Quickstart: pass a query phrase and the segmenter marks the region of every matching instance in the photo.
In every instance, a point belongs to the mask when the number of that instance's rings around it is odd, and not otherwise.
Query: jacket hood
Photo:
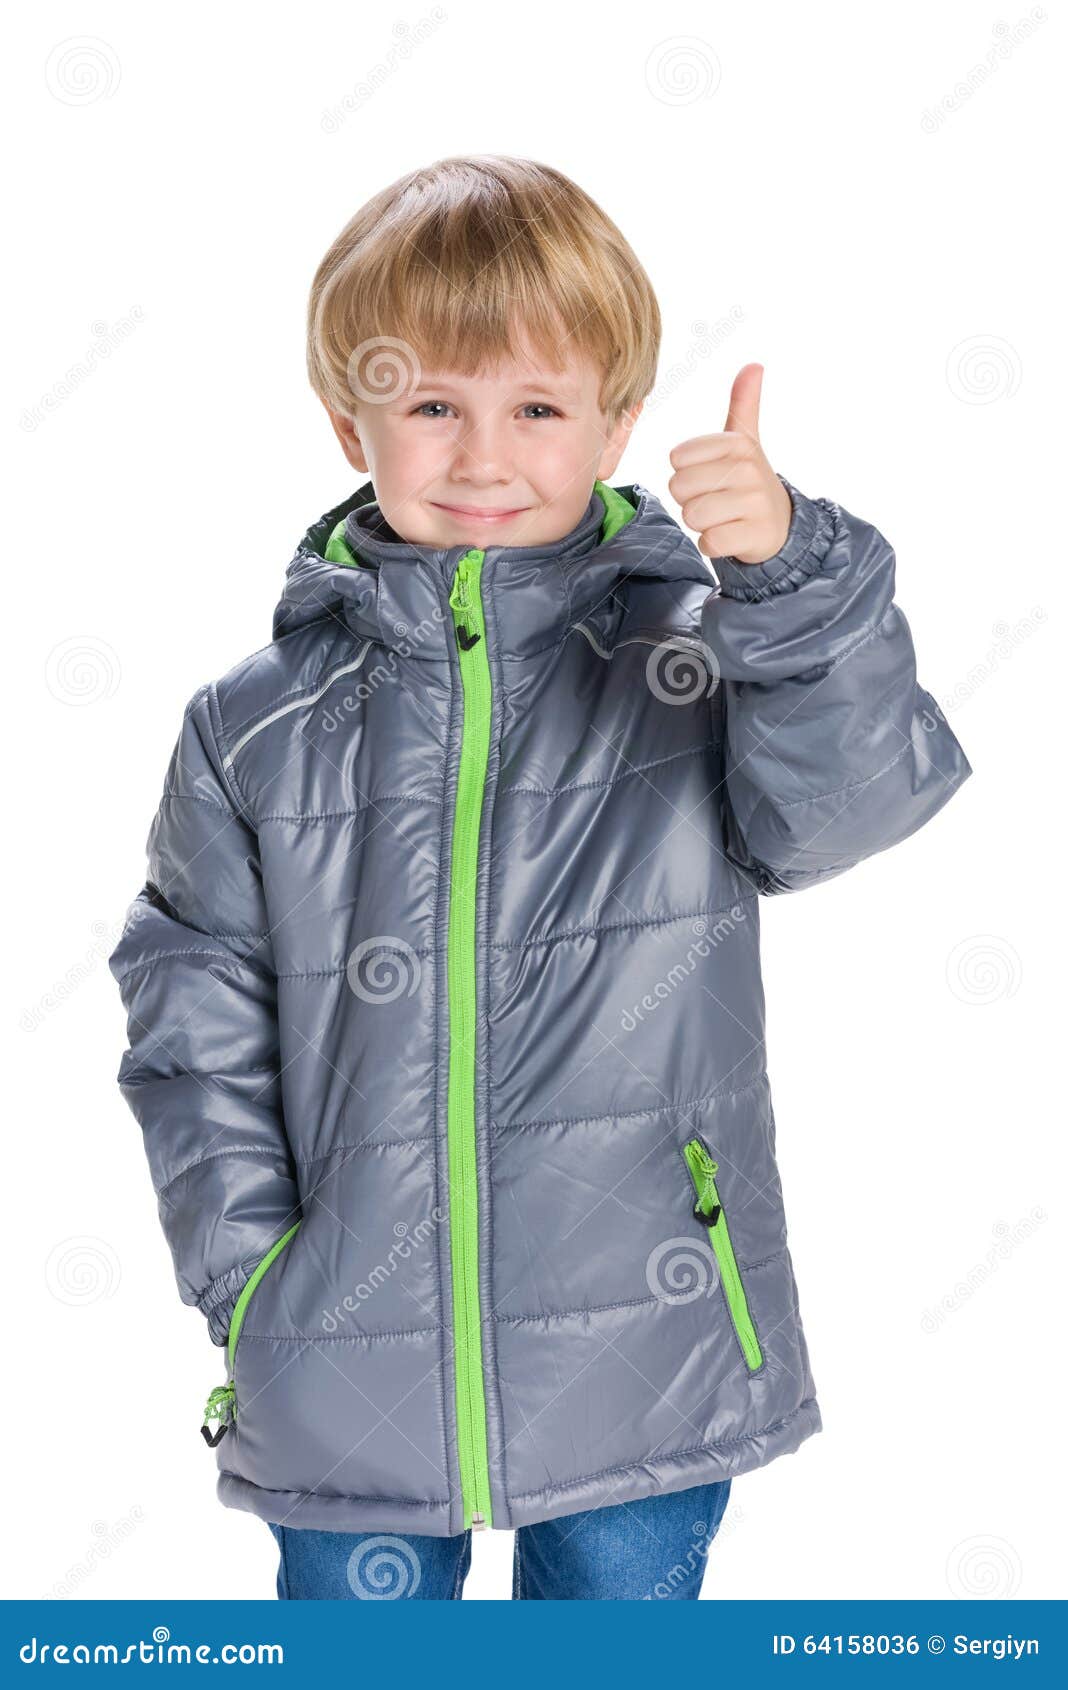
[[[594,631],[609,636],[618,626],[623,608],[616,590],[629,582],[628,599],[643,585],[641,620],[654,627],[677,619],[671,613],[685,587],[697,583],[705,594],[715,584],[705,559],[652,492],[637,484],[615,488],[597,480],[581,521],[564,537],[539,545],[486,547],[482,577],[500,655],[522,657],[556,642],[580,618]],[[456,565],[468,546],[430,547],[403,540],[388,526],[369,480],[352,496],[319,518],[307,531],[287,569],[284,590],[274,615],[273,632],[276,640],[324,616],[341,616],[359,636],[389,647],[404,646],[406,654],[440,661],[448,659],[448,598]]]

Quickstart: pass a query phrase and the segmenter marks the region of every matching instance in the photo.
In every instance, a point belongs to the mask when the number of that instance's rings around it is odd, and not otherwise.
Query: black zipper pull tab
[[[706,1213],[699,1204],[695,1205],[693,1212],[694,1217],[700,1220],[708,1227],[714,1227],[721,1213],[721,1205],[717,1203],[713,1205],[710,1213]]]
[[[465,651],[469,650],[482,638],[478,632],[472,633],[462,624],[457,624],[456,630],[458,642]]]
[[[224,1386],[215,1387],[209,1394],[200,1431],[209,1447],[216,1447],[229,1428],[236,1415],[234,1380],[230,1379]],[[212,1418],[218,1420],[219,1425],[213,1434],[209,1427],[209,1422]]]

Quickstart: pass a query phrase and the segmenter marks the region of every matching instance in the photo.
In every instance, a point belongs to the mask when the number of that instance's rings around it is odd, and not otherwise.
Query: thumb
[[[764,367],[757,363],[752,363],[745,366],[736,376],[732,387],[725,431],[743,433],[755,440],[759,440],[759,410]]]

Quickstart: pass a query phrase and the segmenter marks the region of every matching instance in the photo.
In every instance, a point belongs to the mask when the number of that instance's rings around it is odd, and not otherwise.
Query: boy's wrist
[[[748,564],[731,557],[712,558],[712,563],[724,596],[757,601],[797,586],[818,570],[829,549],[833,532],[833,520],[825,501],[811,499],[790,483],[780,472],[775,472],[791,498],[792,514],[789,530],[784,544],[775,555],[761,563]]]

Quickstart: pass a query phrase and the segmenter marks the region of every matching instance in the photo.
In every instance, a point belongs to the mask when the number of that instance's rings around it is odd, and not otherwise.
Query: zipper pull
[[[229,1380],[224,1386],[215,1387],[210,1393],[205,1408],[201,1433],[209,1447],[216,1447],[236,1417],[235,1391],[233,1381]],[[220,1421],[218,1429],[212,1435],[208,1423],[212,1418]]]
[[[716,1225],[722,1211],[715,1185],[715,1176],[718,1171],[718,1164],[709,1154],[700,1140],[695,1138],[689,1141],[684,1148],[684,1154],[697,1194],[697,1201],[692,1212],[694,1216],[710,1228]]]
[[[464,651],[468,651],[477,643],[481,636],[478,632],[471,632],[463,619],[471,608],[468,590],[469,580],[469,556],[465,555],[458,561],[449,602],[453,612],[458,642]]]
[[[461,612],[467,609],[468,605],[467,590],[469,570],[468,558],[464,555],[457,563],[449,602],[455,612]]]

